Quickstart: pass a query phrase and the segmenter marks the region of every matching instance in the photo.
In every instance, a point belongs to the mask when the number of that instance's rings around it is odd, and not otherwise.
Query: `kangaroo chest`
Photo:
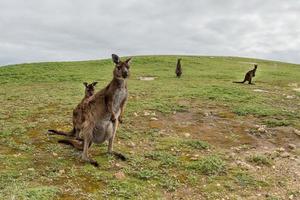
[[[122,101],[124,101],[125,97],[126,99],[127,93],[127,89],[125,88],[118,88],[115,92],[113,96],[113,109],[116,114],[120,114],[117,112],[119,112]]]

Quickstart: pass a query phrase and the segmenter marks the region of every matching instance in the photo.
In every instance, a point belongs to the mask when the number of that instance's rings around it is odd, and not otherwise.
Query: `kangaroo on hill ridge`
[[[81,124],[84,120],[83,115],[82,113],[86,103],[90,97],[94,94],[95,88],[95,87],[98,82],[94,82],[90,84],[89,84],[86,82],[82,83],[85,87],[85,95],[81,101],[76,107],[73,111],[73,118],[72,116],[73,124],[73,129],[68,132],[61,131],[55,130],[51,130],[53,129],[48,130],[49,133],[54,133],[59,135],[72,136],[70,137],[74,136],[77,138],[75,139],[80,139],[78,133],[79,135],[79,124]]]
[[[84,120],[80,125],[79,123],[80,136],[83,141],[69,139],[61,140],[60,142],[72,145],[79,149],[83,149],[81,159],[92,164],[95,166],[98,166],[98,162],[88,157],[88,150],[92,143],[100,144],[108,140],[108,153],[117,156],[123,160],[127,159],[121,153],[117,153],[113,151],[113,144],[119,122],[122,122],[122,116],[124,112],[125,107],[128,95],[127,84],[127,79],[129,76],[130,71],[129,70],[130,66],[129,65],[131,58],[126,59],[123,63],[117,55],[112,54],[112,59],[115,64],[115,67],[113,73],[113,79],[106,87],[95,94],[89,99],[83,111],[83,116]]]
[[[245,83],[247,80],[249,84],[255,84],[253,83],[252,82],[252,78],[256,76],[255,75],[258,65],[256,64],[254,64],[254,69],[251,70],[246,73],[245,76],[244,80],[239,82],[232,82],[235,83]]]

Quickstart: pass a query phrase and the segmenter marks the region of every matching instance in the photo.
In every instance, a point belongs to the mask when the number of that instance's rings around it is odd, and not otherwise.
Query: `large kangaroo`
[[[67,132],[55,130],[50,129],[48,132],[53,133],[60,135],[70,136],[70,137],[74,136],[77,138],[75,139],[80,139],[79,136],[80,127],[79,129],[80,124],[84,121],[83,114],[83,112],[85,105],[90,97],[94,94],[95,87],[97,83],[98,82],[94,82],[90,84],[89,84],[86,82],[84,82],[85,90],[85,95],[81,101],[76,107],[73,111],[73,129]]]
[[[245,74],[245,77],[243,81],[237,82],[232,82],[235,83],[245,83],[247,80],[249,84],[253,84],[252,82],[252,78],[255,77],[255,73],[257,69],[257,66],[259,65],[255,64],[254,67],[254,69],[249,71]]]
[[[180,57],[177,61],[177,64],[175,72],[177,77],[180,78],[182,74],[181,59]]]
[[[127,159],[121,154],[113,151],[113,144],[119,122],[122,122],[122,117],[127,99],[128,95],[127,86],[127,79],[129,76],[129,62],[131,58],[126,59],[124,62],[120,60],[118,56],[112,53],[112,59],[115,64],[112,81],[103,89],[95,94],[89,99],[83,112],[84,121],[80,125],[80,136],[83,140],[83,147],[82,160],[90,163],[98,167],[98,162],[88,157],[88,150],[92,143],[100,144],[108,140],[108,153],[115,155],[123,160]],[[77,148],[74,142],[79,146],[82,145],[82,142],[75,140],[63,140],[60,142],[71,144]]]

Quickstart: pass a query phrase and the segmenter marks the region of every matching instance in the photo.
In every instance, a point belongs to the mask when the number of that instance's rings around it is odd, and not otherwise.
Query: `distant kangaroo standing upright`
[[[177,77],[180,78],[182,74],[181,59],[180,57],[177,61],[177,64],[175,72]]]
[[[235,83],[245,83],[247,80],[249,84],[253,84],[252,82],[252,78],[256,76],[255,75],[257,68],[258,65],[256,64],[254,64],[254,69],[247,72],[243,81],[237,82],[232,82]]]
[[[127,159],[120,153],[113,152],[113,144],[119,122],[122,122],[122,117],[125,107],[127,100],[128,95],[127,84],[127,79],[130,73],[129,68],[130,68],[129,63],[131,58],[126,59],[125,61],[121,61],[118,55],[112,54],[112,59],[115,64],[112,81],[103,89],[92,96],[88,101],[83,111],[83,115],[84,121],[79,125],[80,131],[80,136],[83,140],[83,148],[82,159],[83,160],[92,164],[95,166],[98,166],[98,162],[88,157],[88,150],[92,143],[100,144],[108,140],[108,153],[117,156],[123,160]],[[82,145],[78,140],[66,140],[60,141],[64,143],[70,144],[79,149],[77,145]],[[76,141],[77,146],[73,145]]]
[[[78,138],[79,140],[79,128],[78,126],[84,121],[83,116],[83,110],[87,101],[94,93],[95,87],[98,82],[94,82],[90,84],[89,84],[86,82],[84,82],[85,90],[85,95],[81,101],[73,111],[73,129],[68,132],[66,132],[55,130],[51,130],[53,129],[47,130],[51,133],[54,133],[60,135],[71,136],[75,136],[77,140]]]

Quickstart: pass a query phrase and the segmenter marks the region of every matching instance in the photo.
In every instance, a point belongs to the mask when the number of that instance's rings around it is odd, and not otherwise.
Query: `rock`
[[[189,133],[184,133],[184,137],[188,138],[188,136],[189,138],[191,134]]]
[[[294,129],[294,133],[299,136],[300,136],[300,131],[296,129]]]
[[[125,177],[125,174],[121,171],[118,172],[113,175],[117,178],[115,179],[121,180],[125,179],[126,175]]]
[[[286,152],[283,152],[281,155],[282,158],[286,158],[290,157],[290,154]]]
[[[55,157],[59,155],[58,154],[54,152],[52,153],[54,157],[55,155]]]
[[[296,97],[292,95],[287,95],[286,98],[289,99],[294,99]]]
[[[137,117],[138,117],[138,115],[135,111],[134,113],[134,116]]]
[[[135,143],[131,141],[128,145],[130,147],[135,147],[137,145]]]
[[[258,132],[262,133],[266,133],[267,132],[266,127],[266,125],[258,125]]]
[[[144,111],[144,116],[149,116],[150,114],[150,112],[146,111]]]
[[[255,89],[252,91],[259,92],[267,92],[267,91],[259,89]]]
[[[293,150],[296,149],[296,145],[292,144],[288,144],[288,147]]]
[[[238,160],[237,162],[236,160],[236,164],[241,167],[248,169],[252,169],[254,168],[250,165],[242,161]]]
[[[154,121],[158,121],[159,120],[155,117],[151,117],[150,120]]]
[[[61,174],[64,174],[66,172],[64,171],[66,170],[63,169],[59,170],[60,175]]]
[[[289,200],[293,200],[294,199],[294,195],[293,194],[289,196]]]
[[[28,171],[35,171],[35,169],[33,168],[28,168]]]
[[[280,152],[284,152],[286,150],[282,147],[276,149],[278,150],[276,151]]]
[[[122,167],[120,163],[115,163],[115,165],[117,168],[121,168]]]

